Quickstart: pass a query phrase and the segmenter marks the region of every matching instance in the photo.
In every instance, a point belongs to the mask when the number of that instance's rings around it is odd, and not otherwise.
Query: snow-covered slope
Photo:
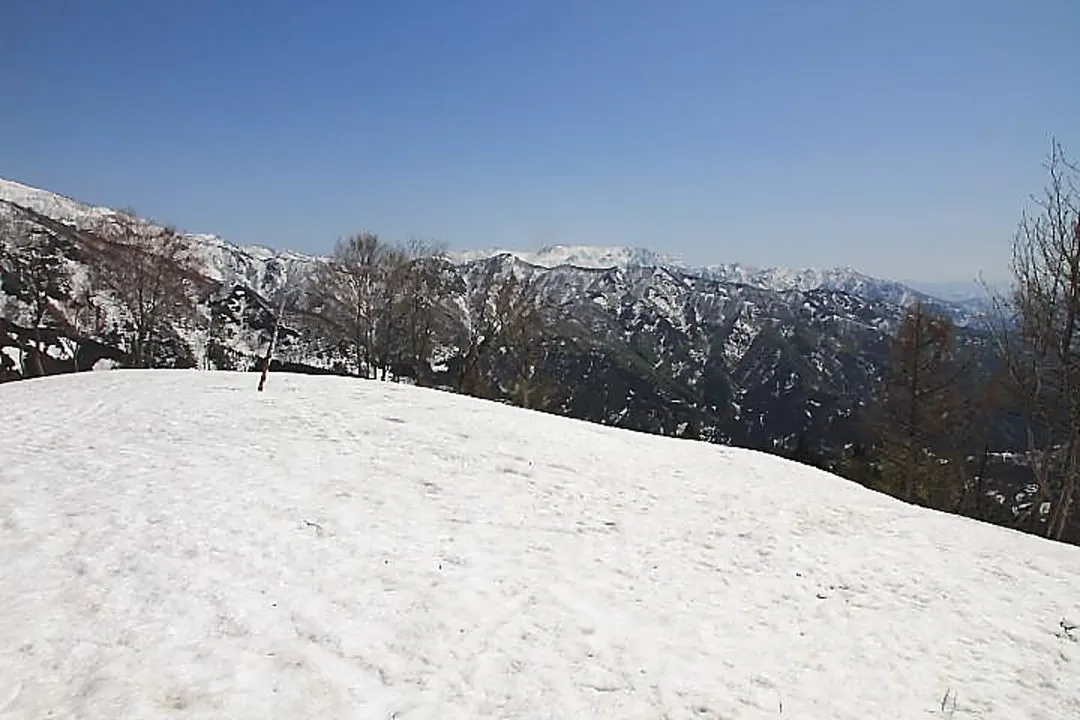
[[[116,212],[109,208],[89,205],[55,193],[33,187],[14,181],[0,178],[0,199],[35,211],[51,218],[76,224],[98,220]]]
[[[308,266],[320,259],[287,250],[281,251],[257,245],[245,246],[234,245],[213,234],[197,233],[186,233],[192,257],[200,271],[209,279],[228,284],[243,282],[255,290],[271,294],[276,291],[287,275],[306,274]],[[0,178],[0,214],[13,212],[9,203],[34,211],[54,220],[82,229],[91,228],[104,217],[117,214],[114,209],[90,205],[55,193]]]
[[[898,503],[821,472],[755,453],[622,431],[413,387],[338,378],[274,375],[263,395],[249,374],[120,371],[66,376],[0,386],[0,404],[7,408],[0,466],[0,715],[6,718],[68,717],[451,718],[505,717],[600,718],[1070,718],[1080,716],[1080,643],[1066,627],[1080,618],[1080,550]]]

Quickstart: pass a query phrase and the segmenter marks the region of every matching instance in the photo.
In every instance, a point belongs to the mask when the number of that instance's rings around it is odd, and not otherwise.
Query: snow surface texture
[[[0,385],[5,421],[0,472],[0,717],[519,718],[1080,718],[1080,644],[1070,627],[1080,615],[1080,549],[901,504],[824,473],[762,454],[602,427],[430,390],[342,378],[271,375],[266,393],[255,393],[255,374],[114,370]]]

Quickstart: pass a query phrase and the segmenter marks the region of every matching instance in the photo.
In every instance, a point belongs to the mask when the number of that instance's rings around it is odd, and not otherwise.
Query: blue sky
[[[759,0],[396,1],[158,0],[6,0],[0,58],[0,175],[101,204],[125,206],[188,230],[215,232],[231,240],[321,252],[343,234],[369,228],[394,241],[414,235],[443,240],[453,247],[535,247],[550,243],[632,244],[681,255],[691,261],[800,266],[851,265],[882,276],[939,280],[1005,276],[1009,239],[1028,195],[1043,185],[1041,164],[1053,135],[1080,156],[1080,95],[1073,76],[1080,65],[1080,3],[1075,0]]]

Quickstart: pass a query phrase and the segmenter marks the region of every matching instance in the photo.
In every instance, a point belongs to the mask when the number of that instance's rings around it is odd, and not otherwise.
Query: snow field
[[[1060,626],[1080,619],[1080,549],[897,503],[825,473],[757,453],[612,429],[430,390],[343,378],[271,375],[265,394],[255,393],[256,374],[116,370],[0,385],[3,431],[0,454],[0,717],[375,718],[1080,718],[1080,643]]]

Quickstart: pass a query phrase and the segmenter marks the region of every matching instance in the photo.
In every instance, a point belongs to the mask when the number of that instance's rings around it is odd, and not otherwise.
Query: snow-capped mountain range
[[[448,255],[458,265],[508,255],[526,263],[548,269],[565,266],[587,269],[637,268],[650,267],[668,268],[719,282],[740,284],[778,292],[824,290],[834,290],[904,306],[920,301],[950,308],[961,321],[969,319],[971,311],[984,307],[977,291],[962,293],[953,285],[943,288],[940,296],[898,281],[870,276],[850,267],[824,268],[759,268],[739,263],[716,264],[701,266],[687,263],[678,256],[630,246],[550,245],[535,251],[499,249],[454,251]],[[89,205],[55,193],[0,178],[0,200],[31,209],[51,218],[79,225],[115,213],[114,209]],[[213,234],[192,233],[188,236],[206,246],[207,264],[221,280],[227,279],[228,270],[236,266],[238,258],[249,258],[255,265],[240,260],[239,264],[251,269],[270,260],[292,264],[304,264],[322,259],[285,249],[274,249],[257,245],[235,245]],[[225,260],[224,255],[232,256],[234,260]]]
[[[445,271],[454,290],[431,362],[447,385],[462,369],[461,324],[468,325],[471,300],[491,273],[527,278],[538,288],[540,301],[558,309],[560,321],[546,329],[550,341],[538,369],[560,390],[552,411],[599,422],[669,435],[691,432],[705,438],[764,448],[788,447],[800,436],[819,448],[848,442],[856,425],[854,416],[878,378],[890,335],[908,303],[918,298],[948,311],[962,327],[978,315],[971,306],[939,300],[897,282],[869,277],[853,270],[759,270],[736,264],[692,268],[675,258],[639,248],[551,246],[532,253],[496,250],[453,253]],[[274,308],[270,301],[287,284],[309,291],[324,258],[257,246],[238,246],[211,234],[186,234],[200,280],[191,299],[197,309],[193,318],[172,325],[158,362],[179,367],[251,368],[268,343]],[[130,318],[85,282],[90,255],[85,251],[87,228],[114,211],[13,182],[0,180],[0,218],[17,218],[24,232],[66,237],[74,248],[64,260],[73,270],[74,286],[51,306],[46,330],[55,338],[57,367],[91,365],[99,356],[123,363],[130,346]],[[329,338],[303,315],[297,315],[282,340],[279,357],[295,369],[314,372],[350,372],[349,355],[342,352],[340,338]],[[34,337],[27,307],[5,287],[0,296],[0,360],[14,376]],[[77,316],[88,292],[100,316],[93,332],[78,330]],[[11,258],[28,245],[0,236],[0,269],[5,252]],[[63,344],[80,348],[84,359],[64,361]]]
[[[548,245],[536,251],[504,249],[472,250],[453,253],[452,257],[458,262],[463,263],[504,255],[508,255],[530,264],[546,268],[570,266],[588,269],[601,269],[643,267],[658,267],[676,269],[681,272],[720,282],[740,284],[778,292],[824,290],[836,290],[904,306],[919,302],[951,307],[958,319],[969,320],[972,313],[985,308],[985,302],[977,287],[970,287],[968,293],[960,292],[957,285],[950,285],[946,294],[938,295],[898,281],[874,277],[850,267],[825,268],[759,268],[739,263],[693,265],[674,255],[658,253],[645,248],[621,246]]]

